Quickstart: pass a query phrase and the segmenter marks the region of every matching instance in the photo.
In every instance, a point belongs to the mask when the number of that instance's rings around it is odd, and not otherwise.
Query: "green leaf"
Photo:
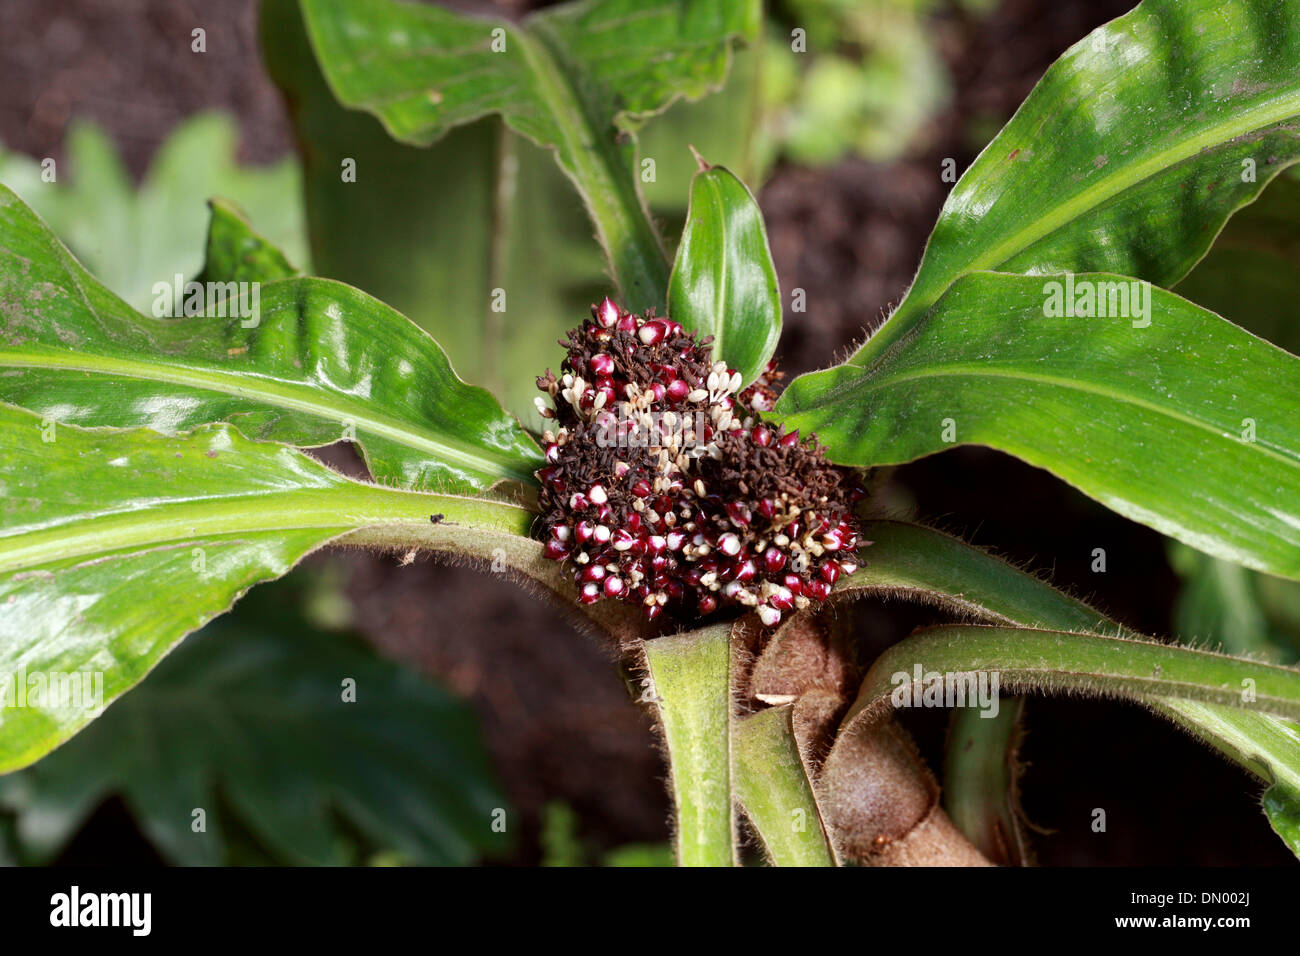
[[[846,365],[801,377],[789,386],[775,410],[789,426],[817,433],[833,461],[862,466],[906,462],[957,444],[985,444],[1043,467],[1119,513],[1212,554],[1277,575],[1300,579],[1300,389],[1300,360],[1172,294],[1149,287],[1149,312],[1129,307],[1135,317],[1046,317],[1045,305],[1065,280],[978,272],[960,279],[905,337],[867,367]],[[1129,281],[1113,275],[1068,276],[1077,294],[1116,283],[1130,291]]]
[[[1275,786],[1266,790],[1262,801],[1265,812],[1276,833],[1296,856],[1300,858],[1300,792],[1292,789]]]
[[[213,421],[232,421],[248,436],[314,447],[346,438],[357,441],[375,480],[411,488],[469,492],[481,490],[503,479],[527,482],[542,459],[534,443],[486,391],[463,384],[433,340],[395,311],[355,289],[324,279],[292,278],[252,287],[238,305],[222,299],[215,315],[236,312],[234,317],[153,318],[132,310],[87,273],[29,209],[0,186],[0,401],[18,404],[60,422],[85,426],[146,427],[169,433]]]
[[[1147,703],[1155,710],[1208,742],[1227,757],[1249,769],[1271,786],[1264,793],[1262,803],[1265,814],[1276,833],[1296,856],[1300,858],[1300,725],[1239,709],[1218,708],[1198,701],[1182,699],[1164,699]]]
[[[1173,634],[1186,642],[1218,642],[1231,654],[1262,654],[1275,657],[1277,648],[1256,592],[1257,573],[1233,563],[1217,559],[1170,541],[1170,562],[1181,577],[1182,584],[1173,609]]]
[[[866,524],[863,533],[874,544],[861,552],[860,570],[837,581],[836,592],[848,596],[865,593],[928,598],[979,620],[1076,631],[1105,630],[1122,635],[1136,636],[1082,602],[986,553],[939,531],[899,522],[877,521]],[[1271,784],[1279,780],[1300,780],[1300,747],[1296,747],[1297,731],[1291,722],[1236,706],[1227,707],[1183,697],[1146,697],[1141,702],[1183,725],[1249,771]]]
[[[213,865],[232,862],[228,811],[274,861],[287,864],[341,864],[356,861],[351,831],[415,864],[467,864],[504,844],[491,825],[492,811],[506,804],[491,775],[472,712],[465,704],[396,663],[381,658],[351,635],[318,630],[293,609],[293,589],[273,585],[187,641],[134,691],[78,737],[28,770],[0,779],[0,800],[17,813],[18,835],[30,862],[46,862],[59,852],[97,804],[110,794],[122,795],[144,833],[171,863]],[[192,827],[196,807],[204,810],[206,828],[196,833]],[[344,699],[349,680],[356,697]]]
[[[687,328],[714,338],[712,356],[740,372],[745,383],[751,382],[764,370],[780,335],[782,303],[760,209],[744,184],[726,169],[711,167],[700,170],[692,182],[689,213],[670,281],[668,299],[669,315]]]
[[[1019,110],[956,184],[944,206],[911,289],[890,319],[850,360],[859,366],[875,362],[910,331],[962,275],[985,270],[1022,273],[1115,272],[1169,286],[1181,279],[1206,252],[1227,217],[1256,196],[1273,176],[1300,157],[1300,33],[1292,28],[1298,11],[1294,0],[1146,0],[1133,11],[1101,27],[1074,45],[1050,68]]]
[[[361,288],[405,314],[436,338],[463,379],[489,389],[515,415],[539,431],[543,423],[533,404],[536,376],[546,367],[557,368],[564,353],[557,343],[609,290],[605,263],[584,210],[575,202],[572,187],[546,150],[533,146],[492,117],[453,130],[428,149],[394,142],[373,116],[340,107],[320,74],[295,0],[269,0],[261,5],[261,36],[267,67],[284,90],[303,153],[306,204],[316,273]],[[355,161],[356,181],[343,181],[341,163]]]
[[[258,234],[240,211],[226,200],[214,199],[209,202],[212,216],[209,228],[204,269],[196,278],[196,282],[257,282],[266,283],[285,278],[290,278],[302,274],[285,257],[280,249]]]
[[[343,104],[375,113],[399,141],[427,146],[451,129],[493,112],[536,144],[555,149],[557,161],[581,193],[628,306],[636,310],[665,303],[668,274],[664,249],[640,197],[634,172],[635,148],[630,134],[640,122],[682,96],[696,98],[721,85],[726,76],[732,38],[755,36],[760,14],[755,1],[697,0],[688,4],[658,0],[611,0],[562,6],[534,14],[521,24],[467,18],[436,7],[372,0],[303,0],[310,38],[332,89]]]
[[[649,120],[637,135],[639,158],[654,160],[654,178],[641,177],[640,187],[653,214],[668,240],[681,233],[688,210],[690,187],[699,167],[695,153],[710,157],[714,164],[731,170],[742,181],[759,189],[769,176],[772,159],[764,131],[763,79],[772,55],[764,43],[757,42],[733,51],[733,61],[723,90],[696,101],[679,100],[661,114]],[[798,58],[786,46],[785,55],[792,59]]]
[[[226,423],[205,426],[175,438],[147,430],[85,430],[53,423],[13,406],[0,406],[0,661],[3,694],[82,672],[91,685],[69,702],[49,693],[0,710],[0,773],[24,766],[54,748],[140,679],[184,636],[231,606],[251,585],[282,575],[309,552],[355,529],[430,527],[430,514],[444,516],[432,530],[447,536],[471,534],[484,538],[526,534],[533,516],[522,509],[486,500],[427,495],[350,481],[303,454],[278,444],[251,442]]]
[[[735,866],[735,818],[731,787],[731,762],[730,625],[718,625],[692,632],[656,638],[643,644],[669,760],[676,824],[675,842],[680,866]]]
[[[762,841],[771,861],[777,866],[835,866],[835,859],[824,829],[814,793],[794,733],[791,706],[765,709],[735,722],[732,741],[735,756],[734,785],[737,797]]]
[[[240,133],[232,118],[215,112],[188,118],[171,133],[155,157],[138,190],[133,185],[111,139],[95,125],[79,120],[69,126],[65,163],[57,167],[55,183],[43,182],[37,163],[25,157],[0,153],[0,179],[26,201],[102,282],[138,310],[148,310],[155,297],[154,282],[171,282],[176,273],[191,278],[201,267],[208,219],[203,201],[221,196],[254,213],[258,224],[274,245],[286,251],[290,260],[304,267],[309,263],[301,198],[301,176],[295,161],[287,158],[267,167],[241,167],[234,161]]]

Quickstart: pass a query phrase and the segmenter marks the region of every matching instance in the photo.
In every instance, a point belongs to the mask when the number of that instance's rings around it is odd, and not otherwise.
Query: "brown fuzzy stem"
[[[839,858],[870,865],[992,865],[954,826],[940,805],[938,784],[907,733],[890,719],[842,723],[858,682],[851,656],[852,643],[843,618],[828,612],[799,615],[790,619],[768,640],[748,674],[746,698],[768,704],[794,702],[794,729],[806,765],[814,772],[818,802]]]
[[[956,829],[939,804],[939,787],[908,734],[891,720],[849,730],[850,737],[837,741],[818,781],[820,803],[841,857],[868,865],[978,866],[993,865]]]

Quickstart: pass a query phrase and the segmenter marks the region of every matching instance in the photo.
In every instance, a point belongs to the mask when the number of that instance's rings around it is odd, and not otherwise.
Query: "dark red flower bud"
[[[619,318],[619,309],[607,296],[599,305],[593,308],[593,316],[602,328],[612,328],[617,322]]]
[[[652,346],[663,340],[667,333],[667,325],[662,320],[652,319],[645,322],[637,332],[637,336],[643,345]]]
[[[652,620],[665,612],[682,619],[711,614],[723,607],[755,611],[765,626],[775,626],[788,614],[825,598],[840,573],[849,573],[859,541],[851,507],[859,482],[826,461],[817,440],[765,424],[757,414],[774,406],[780,374],[773,364],[743,390],[739,375],[672,319],[627,314],[608,298],[592,308],[592,319],[567,335],[567,354],[558,376],[547,372],[537,383],[550,401],[540,400],[539,410],[548,423],[538,501],[548,535],[543,549],[550,559],[571,561],[581,603],[610,598],[637,605]]]

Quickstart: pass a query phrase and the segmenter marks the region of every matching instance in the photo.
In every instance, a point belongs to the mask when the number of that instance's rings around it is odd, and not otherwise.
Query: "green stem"
[[[1278,717],[1300,719],[1300,670],[1207,651],[1121,637],[1003,626],[949,625],[921,630],[882,653],[872,665],[844,725],[848,726],[858,715],[879,716],[892,710],[894,695],[910,702],[932,688],[937,695],[955,691],[954,676],[970,680],[960,689],[970,691],[977,675],[998,675],[1000,687],[985,684],[982,694],[989,694],[995,707],[999,690],[1079,691],[1095,696],[1118,696],[1141,701],[1148,696],[1196,700],[1225,707],[1239,707]],[[922,687],[908,689],[920,664]]]
[[[632,166],[633,155],[619,143],[619,133],[612,127],[599,127],[591,119],[593,113],[570,78],[583,75],[580,67],[569,59],[563,43],[544,19],[534,19],[532,30],[517,30],[514,35],[538,82],[537,89],[548,104],[565,141],[558,153],[560,164],[584,198],[600,242],[607,255],[626,307],[637,311],[652,307],[662,312],[666,306],[669,268],[666,250],[638,188]]]
[[[978,710],[970,707],[954,709],[945,754],[943,802],[951,820],[984,855],[994,862],[1005,865],[1026,865],[1029,861],[1029,849],[1018,814],[1017,785],[1017,752],[1020,741],[1024,698],[1004,699],[996,717],[988,719]]]
[[[731,790],[731,768],[730,625],[719,625],[688,633],[658,638],[643,644],[668,755],[677,829],[675,836],[678,863],[683,866],[733,866],[736,862],[735,814]]]
[[[763,710],[737,721],[734,726],[733,745],[735,752],[734,785],[737,796],[764,845],[771,861],[778,866],[835,866],[835,858],[826,836],[821,816],[794,733],[792,706],[783,706]]]

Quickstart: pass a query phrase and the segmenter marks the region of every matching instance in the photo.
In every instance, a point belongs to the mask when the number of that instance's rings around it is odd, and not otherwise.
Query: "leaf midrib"
[[[911,370],[906,373],[890,373],[874,378],[861,379],[827,390],[823,404],[828,404],[850,393],[861,391],[870,392],[909,380],[947,377],[962,378],[1001,378],[1049,385],[1105,398],[1121,404],[1128,404],[1202,430],[1224,441],[1234,441],[1212,424],[1127,393],[1117,393],[1079,380],[1015,370],[1001,369],[994,366],[972,366],[966,362],[941,366],[929,366]],[[1300,468],[1300,460],[1274,450],[1260,442],[1236,442],[1282,463],[1290,468]],[[794,410],[792,414],[799,414],[800,410]]]
[[[603,131],[590,113],[575,80],[583,75],[556,26],[540,16],[515,32],[527,67],[536,81],[534,92],[547,109],[561,141],[556,146],[560,166],[571,172],[577,188],[586,201],[611,262],[616,279],[625,297],[633,294],[636,285],[647,286],[641,293],[651,298],[650,306],[665,302],[669,275],[666,249],[632,177],[624,174],[613,126]],[[618,235],[610,235],[611,227],[618,229]]]
[[[727,342],[724,319],[730,275],[731,260],[727,252],[730,248],[729,237],[731,223],[726,215],[720,183],[712,178],[707,181],[709,199],[715,208],[714,213],[717,217],[722,235],[718,257],[719,269],[718,281],[715,286],[715,293],[711,320],[712,332],[715,337],[712,352],[717,359],[724,360],[727,352]]]
[[[1300,115],[1300,91],[1294,91],[1255,105],[1206,128],[1195,136],[1180,140],[1131,165],[1114,164],[1111,175],[1101,175],[1091,184],[1013,233],[991,248],[971,259],[945,282],[941,279],[934,284],[934,291],[915,301],[906,296],[896,315],[922,314],[941,297],[941,293],[970,272],[993,270],[1047,236],[1157,174],[1209,149]],[[850,360],[854,364],[865,364],[877,332]]]
[[[53,562],[164,546],[181,541],[237,538],[242,535],[314,529],[336,533],[352,528],[360,521],[402,516],[399,509],[371,506],[368,514],[348,520],[347,511],[365,504],[346,487],[329,487],[278,492],[257,491],[211,499],[170,501],[139,510],[118,511],[89,518],[72,516],[51,527],[35,530],[20,529],[0,538],[0,574],[38,569]],[[413,518],[417,512],[407,509],[406,517]]]
[[[518,534],[531,522],[531,514],[502,502],[422,493],[340,480],[338,485],[277,491],[261,489],[213,498],[171,500],[132,510],[115,511],[91,517],[63,516],[57,524],[34,530],[20,528],[0,537],[0,574],[36,570],[48,564],[73,558],[132,553],[192,540],[210,541],[267,533],[318,529],[324,538],[361,528],[400,522],[428,526],[431,513],[441,512],[447,524],[463,523],[476,530]]]
[[[81,353],[27,353],[0,351],[0,367],[68,370],[104,375],[118,375],[141,380],[186,386],[259,401],[269,406],[305,413],[322,420],[353,423],[358,431],[384,438],[404,447],[426,453],[440,462],[459,465],[480,473],[507,476],[526,483],[533,481],[532,473],[519,470],[506,459],[469,449],[466,445],[439,440],[405,427],[395,420],[371,414],[366,407],[344,399],[328,409],[310,398],[295,393],[317,396],[320,391],[311,385],[286,382],[252,370],[232,372],[178,365],[160,361],[146,362],[114,357]]]

